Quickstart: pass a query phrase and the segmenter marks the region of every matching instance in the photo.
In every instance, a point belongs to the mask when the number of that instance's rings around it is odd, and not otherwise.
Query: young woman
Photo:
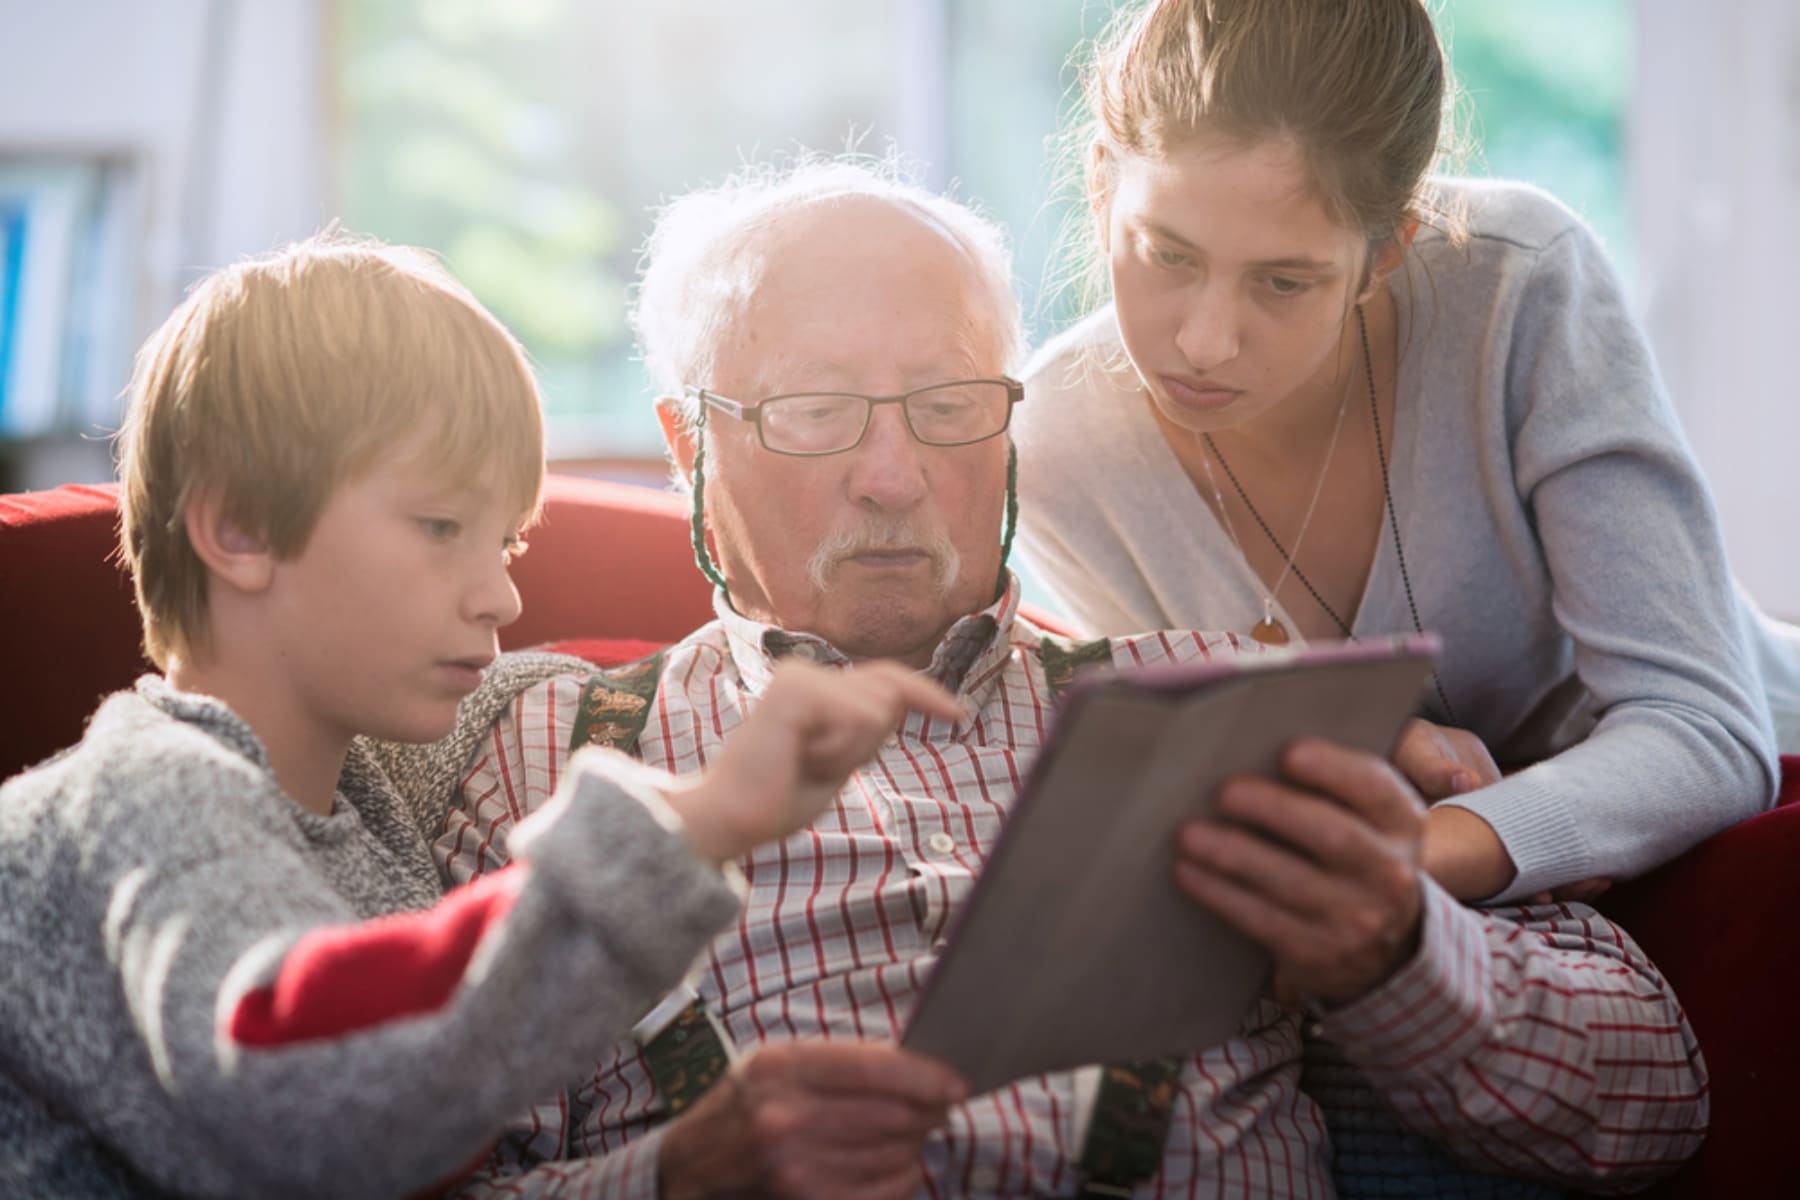
[[[1420,0],[1156,0],[1118,19],[1084,77],[1091,124],[1079,133],[1095,236],[1091,263],[1113,300],[1042,350],[1014,422],[1022,461],[1020,547],[1067,611],[1094,633],[1180,627],[1231,628],[1271,643],[1435,630],[1445,645],[1427,707],[1435,720],[1474,731],[1515,774],[1433,808],[1427,858],[1434,875],[1462,898],[1518,897],[1579,881],[1639,874],[1769,803],[1778,775],[1771,718],[1800,734],[1800,639],[1760,617],[1733,587],[1712,502],[1614,275],[1589,229],[1548,195],[1520,185],[1428,177],[1450,88],[1441,48]]]

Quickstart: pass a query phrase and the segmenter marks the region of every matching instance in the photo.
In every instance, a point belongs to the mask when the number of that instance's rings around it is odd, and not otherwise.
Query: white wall
[[[326,0],[0,0],[0,155],[37,152],[125,154],[141,162],[144,221],[135,253],[139,290],[132,299],[130,339],[134,346],[203,271],[313,231],[328,217]],[[66,449],[38,458],[67,481],[73,452],[90,477],[104,457]],[[209,52],[209,30],[219,43]]]
[[[1676,405],[1718,499],[1734,564],[1747,589],[1772,613],[1800,617],[1800,5],[1792,0],[1638,0],[1638,81],[1629,141],[1643,308]]]

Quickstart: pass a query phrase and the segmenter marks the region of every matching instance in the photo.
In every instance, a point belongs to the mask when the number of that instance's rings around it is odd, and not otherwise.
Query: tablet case
[[[1089,675],[1073,684],[988,861],[957,918],[902,1038],[904,1047],[945,1061],[963,1073],[974,1095],[1040,1072],[1202,1050],[1231,1036],[1266,983],[1271,961],[1263,950],[1177,891],[1172,878],[1176,828],[1209,811],[1216,788],[1234,774],[1276,774],[1280,750],[1297,737],[1313,735],[1376,753],[1387,754],[1417,707],[1436,646],[1430,637],[1406,637],[1283,651],[1179,667]]]

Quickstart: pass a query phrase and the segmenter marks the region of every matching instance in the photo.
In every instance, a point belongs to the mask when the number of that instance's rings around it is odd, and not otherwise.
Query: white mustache
[[[948,593],[960,572],[960,554],[943,529],[918,529],[910,519],[903,517],[872,517],[858,526],[833,533],[818,546],[808,560],[807,575],[821,592],[828,587],[831,576],[844,559],[863,553],[899,550],[915,550],[925,553],[932,563],[935,588],[941,593]]]

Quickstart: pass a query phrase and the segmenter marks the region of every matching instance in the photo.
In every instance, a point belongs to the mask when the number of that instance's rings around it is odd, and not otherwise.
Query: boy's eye
[[[417,522],[422,531],[432,540],[450,540],[460,532],[461,527],[460,522],[450,518],[434,517],[418,517]]]
[[[1309,281],[1286,276],[1268,276],[1265,282],[1270,291],[1279,296],[1290,296],[1297,295],[1305,291],[1311,286]]]
[[[1188,260],[1188,256],[1182,252],[1165,248],[1153,248],[1152,255],[1155,262],[1161,266],[1173,268],[1183,266]]]
[[[507,536],[503,544],[503,553],[508,562],[514,561],[525,553],[529,547],[527,542],[517,534]]]

